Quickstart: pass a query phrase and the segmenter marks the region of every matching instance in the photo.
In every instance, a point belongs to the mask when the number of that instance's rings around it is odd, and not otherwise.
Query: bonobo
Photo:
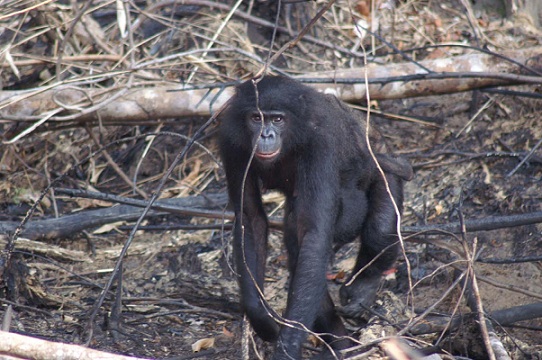
[[[294,80],[284,77],[267,76],[241,84],[220,117],[219,143],[226,174],[230,199],[236,215],[233,244],[235,265],[240,286],[242,307],[258,335],[264,340],[277,341],[274,359],[300,359],[303,342],[307,335],[305,328],[318,333],[327,333],[324,339],[336,350],[351,345],[342,336],[347,334],[341,319],[336,312],[326,284],[326,271],[331,260],[334,244],[343,244],[360,237],[362,245],[348,285],[341,288],[340,295],[344,313],[352,315],[359,314],[363,307],[372,304],[383,273],[394,265],[398,251],[397,216],[382,176],[369,152],[366,141],[364,118],[331,95],[324,95]],[[261,298],[263,294],[268,232],[268,220],[262,204],[261,193],[265,189],[277,189],[285,194],[284,241],[288,254],[290,281],[287,307],[283,315],[287,325],[278,326],[278,317]],[[412,168],[405,161],[379,152],[376,157],[384,172],[394,199],[400,210],[402,205],[402,182],[412,177]],[[356,274],[374,259],[360,274]]]

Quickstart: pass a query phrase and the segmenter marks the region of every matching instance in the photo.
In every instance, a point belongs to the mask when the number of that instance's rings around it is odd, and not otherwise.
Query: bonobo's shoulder
[[[365,120],[363,116],[363,113],[359,111],[354,109],[349,105],[343,101],[339,99],[336,95],[332,94],[321,94],[326,98],[328,103],[332,105],[336,110],[334,111],[340,111],[343,115],[343,117],[347,118],[355,122],[364,124]]]

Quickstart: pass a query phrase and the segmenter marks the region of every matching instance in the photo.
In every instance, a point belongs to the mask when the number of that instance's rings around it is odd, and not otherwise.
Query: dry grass
[[[183,5],[176,2],[121,2],[126,8],[117,12],[114,0],[64,3],[53,1],[12,1],[2,5],[0,17],[0,78],[4,92],[0,92],[0,131],[4,142],[22,134],[16,142],[0,145],[0,221],[18,221],[50,181],[66,173],[59,186],[92,189],[124,196],[149,197],[185,141],[174,136],[133,137],[160,131],[173,131],[190,138],[201,124],[201,118],[157,119],[143,123],[119,122],[114,126],[77,124],[77,117],[90,109],[98,109],[117,95],[136,86],[152,87],[163,84],[203,87],[219,83],[229,83],[258,72],[266,62],[270,45],[257,39],[272,32],[274,18],[269,16],[269,9],[256,0],[251,11],[244,3],[238,14],[228,17],[232,6],[200,0],[188,1]],[[441,223],[458,220],[458,207],[469,218],[542,210],[540,194],[540,151],[513,179],[505,176],[517,163],[515,153],[526,155],[540,138],[540,100],[478,93],[388,101],[373,104],[382,110],[437,122],[439,129],[418,124],[376,119],[390,143],[416,166],[417,177],[407,188],[404,224]],[[93,347],[142,356],[163,357],[190,353],[190,343],[212,336],[218,337],[214,358],[237,358],[240,332],[236,309],[236,288],[221,253],[227,247],[216,231],[161,231],[158,235],[148,232],[138,234],[125,263],[128,340],[117,342],[97,328]],[[284,52],[271,71],[292,74],[363,66],[363,44],[371,62],[386,63],[435,58],[448,58],[476,50],[454,45],[486,46],[495,51],[541,45],[541,31],[520,18],[504,20],[497,11],[472,9],[462,1],[396,1],[381,1],[374,10],[367,0],[351,2],[338,0],[297,46]],[[32,299],[18,299],[29,307],[17,307],[10,329],[66,342],[80,342],[84,338],[87,315],[127,235],[117,224],[109,228],[51,242],[55,245],[92,254],[92,263],[54,262],[25,254],[25,262],[38,285]],[[453,281],[453,267],[458,259],[438,246],[438,241],[452,242],[445,235],[435,238],[435,245],[411,245],[406,249],[413,266],[414,289],[409,306],[425,309],[434,304]],[[223,174],[212,156],[216,151],[211,127],[202,141],[206,149],[195,148],[175,170],[163,190],[161,197],[178,197],[224,191]],[[540,224],[516,229],[470,234],[467,243],[472,248],[475,237],[484,249],[481,257],[518,258],[541,254],[542,234]],[[100,91],[104,94],[70,106],[59,101],[56,113],[36,114],[31,109],[15,119],[1,112],[14,99],[2,97],[8,91],[40,91],[70,84],[74,92]],[[506,265],[474,264],[475,274],[540,294],[540,262]],[[319,1],[291,4],[291,16],[281,18],[274,51],[292,39],[323,4]],[[510,329],[502,338],[514,358],[526,357],[520,350],[540,356],[540,322],[523,323],[531,330]],[[271,247],[269,293],[273,306],[283,307],[286,278],[282,249],[274,233]],[[35,218],[109,205],[95,200],[60,198],[50,191],[38,206]],[[481,300],[490,311],[541,300],[533,296],[481,285]],[[467,311],[459,288],[454,288],[451,295],[436,307],[439,312]],[[208,224],[212,220],[173,217],[149,220],[149,224]],[[468,356],[461,348],[470,343],[453,334],[440,344],[453,353]],[[345,249],[332,270],[341,274],[352,257],[352,249]],[[377,36],[359,37],[354,23],[364,20]],[[381,336],[384,326],[371,333],[356,334],[370,342]],[[247,23],[259,24],[263,31],[252,37],[247,36]],[[106,152],[83,161],[91,152],[116,141]],[[419,345],[436,341],[438,335],[411,339]],[[468,156],[500,151],[510,155],[483,158]],[[514,89],[534,93],[541,91],[534,85]],[[390,286],[405,300],[407,288]],[[280,198],[273,198],[269,207],[280,209]],[[39,309],[48,305],[53,315],[48,318]],[[406,315],[397,310],[397,320]],[[72,116],[68,123],[61,116]]]

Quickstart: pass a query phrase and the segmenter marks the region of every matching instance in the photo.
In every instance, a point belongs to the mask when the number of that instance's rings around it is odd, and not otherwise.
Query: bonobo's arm
[[[308,329],[313,330],[313,326],[327,291],[326,279],[325,275],[332,251],[332,231],[336,213],[335,198],[339,184],[335,176],[336,172],[329,168],[329,163],[325,157],[320,157],[317,165],[301,162],[298,181],[298,196],[296,200],[297,228],[299,243],[299,250],[297,258],[291,261],[292,267],[287,308],[284,319],[303,324]],[[307,336],[307,332],[299,329],[300,324],[292,323],[293,327],[283,325],[279,338],[274,359],[297,359],[301,357],[302,344]]]
[[[233,204],[236,218],[235,222],[233,250],[235,264],[241,292],[241,305],[250,320],[252,326],[259,336],[266,341],[275,341],[278,335],[279,327],[270,314],[276,315],[271,309],[264,306],[259,294],[263,289],[267,251],[268,222],[262,203],[257,178],[250,171],[246,180],[244,192],[242,190],[242,178],[244,174],[244,169],[237,169],[228,179],[228,187],[230,200]],[[225,171],[234,171],[227,167]]]

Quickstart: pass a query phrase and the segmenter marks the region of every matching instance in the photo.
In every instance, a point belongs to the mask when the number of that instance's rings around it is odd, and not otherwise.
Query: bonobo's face
[[[252,138],[252,147],[256,146],[255,156],[260,162],[267,163],[272,163],[280,156],[282,147],[284,132],[286,128],[285,113],[280,111],[269,111],[265,110],[261,112],[256,110],[247,114],[247,125]]]

